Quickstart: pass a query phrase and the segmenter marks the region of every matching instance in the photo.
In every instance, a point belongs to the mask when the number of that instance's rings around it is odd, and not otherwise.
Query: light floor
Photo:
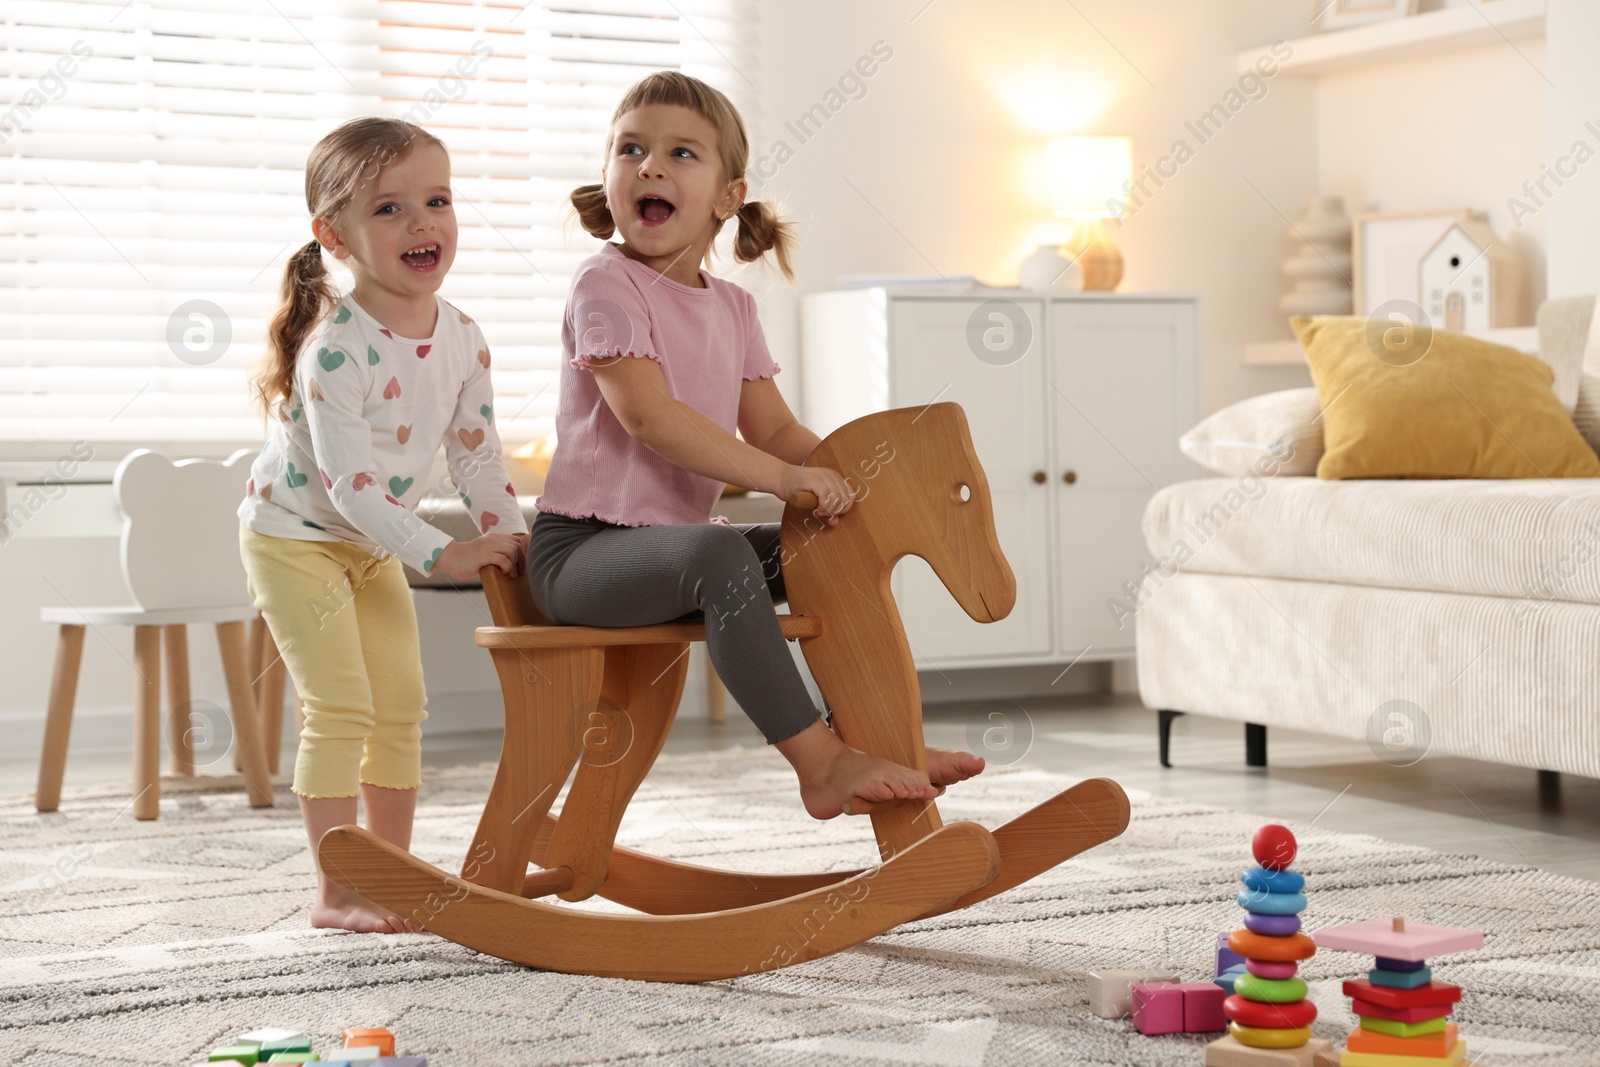
[[[1364,744],[1276,728],[1269,731],[1269,767],[1246,769],[1241,724],[1192,716],[1181,717],[1173,726],[1172,769],[1160,768],[1156,755],[1156,715],[1129,696],[1101,695],[931,705],[924,716],[929,743],[982,751],[986,731],[991,742],[1013,741],[1006,751],[989,753],[995,761],[1017,761],[1076,776],[1108,776],[1129,787],[1257,814],[1266,819],[1315,820],[1319,826],[1537,867],[1581,878],[1600,879],[1600,780],[1562,775],[1558,792],[1542,794],[1536,771],[1433,755],[1408,768],[1392,768],[1373,757]],[[761,734],[733,707],[727,723],[685,718],[676,724],[665,748],[671,753],[762,746]],[[427,738],[424,761],[437,767],[497,760],[498,732]],[[69,757],[66,780],[68,786],[128,780],[128,756],[76,752]],[[0,794],[28,793],[33,789],[37,764],[31,759],[0,759]],[[283,769],[292,768],[292,753],[285,753]]]

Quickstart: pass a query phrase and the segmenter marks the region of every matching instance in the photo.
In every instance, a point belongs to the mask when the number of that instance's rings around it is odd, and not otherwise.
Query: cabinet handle
[[[1075,484],[1078,477],[1074,470],[1069,470],[1063,473],[1063,481],[1067,484]]]
[[[1047,480],[1047,476],[1045,472],[1041,470],[1038,470],[1032,473],[1032,481],[1037,484],[1044,484]]]

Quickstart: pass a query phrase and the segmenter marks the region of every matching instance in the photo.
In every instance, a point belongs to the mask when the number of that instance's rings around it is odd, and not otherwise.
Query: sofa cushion
[[[1178,570],[1600,604],[1600,479],[1403,481],[1389,480],[1329,481],[1306,477],[1196,479],[1168,486],[1155,493],[1144,513],[1142,533],[1158,564],[1144,586],[1144,595],[1158,595],[1154,583]]]
[[[1320,400],[1314,386],[1258,394],[1227,406],[1204,419],[1181,437],[1178,445],[1183,454],[1209,472],[1224,475],[1241,475],[1269,469],[1262,464],[1277,464],[1279,474],[1314,475],[1323,450]]]
[[[1323,407],[1325,451],[1316,471],[1321,478],[1600,478],[1600,460],[1577,431],[1567,410],[1552,391],[1553,370],[1536,357],[1459,333],[1398,326],[1354,316],[1291,317],[1291,326],[1302,342]]]

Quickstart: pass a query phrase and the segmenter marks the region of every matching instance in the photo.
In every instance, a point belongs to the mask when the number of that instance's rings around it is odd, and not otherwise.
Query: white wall
[[[1507,198],[1522,195],[1522,182],[1538,178],[1546,147],[1544,43],[1536,38],[1494,44],[1325,76],[1318,83],[1318,175],[1324,193],[1344,196],[1347,211],[1418,211],[1467,206],[1482,213],[1499,236],[1520,252],[1525,267],[1521,324],[1532,324],[1534,312],[1546,293],[1545,264],[1549,210],[1527,215],[1508,209]]]
[[[1126,258],[1126,290],[1198,292],[1202,298],[1206,410],[1246,395],[1310,382],[1303,368],[1246,368],[1239,359],[1242,343],[1282,335],[1272,304],[1282,290],[1276,270],[1289,249],[1280,212],[1294,218],[1316,183],[1314,130],[1303,121],[1312,88],[1280,77],[1267,81],[1267,95],[1243,108],[1210,143],[1201,145],[1184,126],[1237,86],[1236,51],[1305,32],[1311,6],[1267,0],[1214,0],[1203,5],[1170,0],[1081,0],[1075,5],[1033,0],[979,4],[918,0],[867,4],[822,0],[806,4],[766,3],[757,158],[782,138],[795,153],[753,196],[776,197],[801,228],[800,290],[832,289],[840,273],[966,273],[995,284],[1014,284],[1017,262],[1036,242],[1062,233],[1050,217],[1042,173],[1045,137],[1067,131],[1131,136],[1136,163],[1153,162],[1182,137],[1197,149],[1193,158],[1114,234]],[[894,52],[866,82],[866,95],[845,101],[820,132],[802,145],[783,127],[820,101],[878,40]],[[773,282],[762,299],[769,335],[790,329],[795,291]],[[792,353],[796,340],[791,332],[777,341]]]
[[[1547,91],[1546,156],[1553,164],[1570,151],[1577,140],[1583,140],[1590,149],[1600,153],[1600,136],[1584,124],[1593,123],[1600,130],[1600,25],[1600,5],[1591,0],[1550,0],[1547,21]],[[1592,293],[1600,287],[1600,155],[1586,163],[1548,203],[1549,229],[1548,290],[1553,295]]]

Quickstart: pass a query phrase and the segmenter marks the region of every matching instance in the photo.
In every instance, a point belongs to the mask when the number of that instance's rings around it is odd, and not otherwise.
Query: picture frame
[[[1313,28],[1314,32],[1326,32],[1415,15],[1418,0],[1314,0]]]
[[[1375,308],[1390,300],[1407,300],[1420,307],[1421,301],[1418,274],[1420,260],[1452,224],[1462,219],[1476,217],[1470,208],[1461,207],[1417,212],[1378,212],[1357,214],[1352,217],[1352,314],[1370,316]]]

